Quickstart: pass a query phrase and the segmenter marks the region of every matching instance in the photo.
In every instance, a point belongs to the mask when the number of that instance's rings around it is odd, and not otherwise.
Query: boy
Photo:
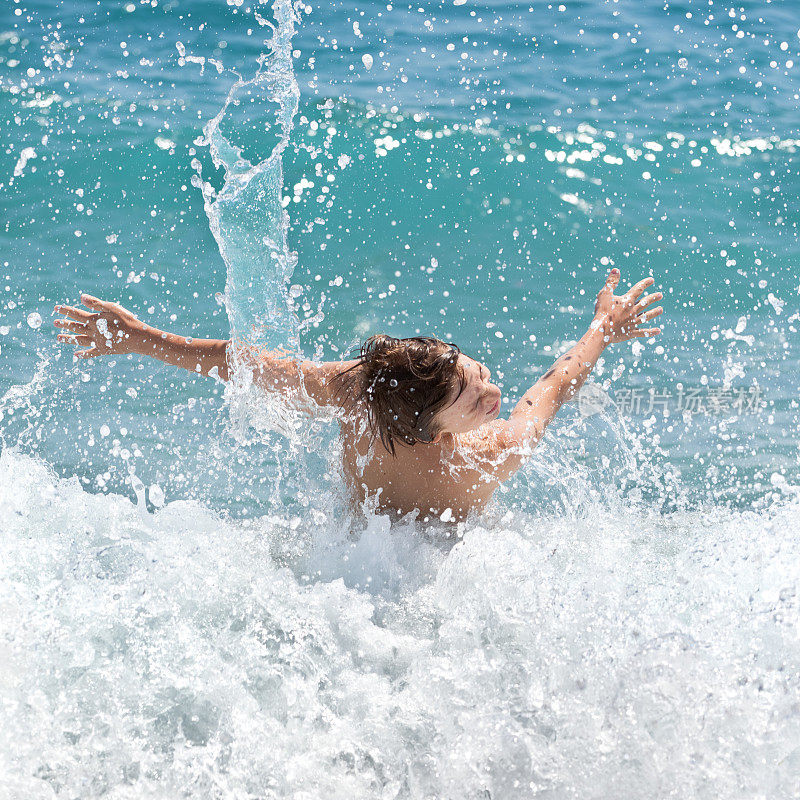
[[[615,295],[621,272],[613,268],[597,296],[594,319],[585,335],[520,399],[508,419],[499,419],[501,393],[487,368],[450,344],[428,337],[398,339],[378,334],[365,342],[356,360],[317,364],[240,346],[228,340],[193,339],[158,331],[118,305],[83,294],[81,300],[90,311],[66,306],[55,306],[64,317],[53,322],[61,331],[57,340],[85,347],[74,354],[79,358],[132,353],[146,355],[187,370],[230,380],[232,359],[252,370],[255,384],[288,397],[307,397],[317,405],[335,407],[342,432],[344,474],[354,499],[361,503],[370,498],[380,510],[404,514],[417,510],[424,521],[435,515],[444,521],[459,520],[487,504],[498,485],[517,471],[563,403],[579,390],[608,344],[658,335],[661,329],[640,327],[662,313],[662,307],[648,308],[664,296],[660,293],[643,295],[654,279],[642,279],[625,294]]]

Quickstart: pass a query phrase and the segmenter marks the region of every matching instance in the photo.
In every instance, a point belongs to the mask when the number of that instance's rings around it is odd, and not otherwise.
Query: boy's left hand
[[[598,294],[595,309],[595,317],[591,328],[602,330],[609,343],[616,343],[635,338],[647,338],[656,336],[661,333],[661,328],[646,328],[642,326],[661,314],[663,310],[660,306],[648,309],[653,303],[662,299],[664,294],[658,292],[641,296],[655,281],[650,276],[638,282],[624,295],[616,296],[614,292],[620,282],[620,271],[616,268],[611,270],[604,286]]]

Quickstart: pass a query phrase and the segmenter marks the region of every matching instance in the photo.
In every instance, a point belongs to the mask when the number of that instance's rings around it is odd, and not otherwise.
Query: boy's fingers
[[[90,295],[86,294],[81,294],[81,302],[88,307],[100,311],[107,309],[112,304]]]
[[[59,334],[56,341],[84,346],[90,345],[94,342],[92,336],[81,334]]]
[[[74,320],[85,322],[92,318],[92,314],[84,310],[65,305],[55,305],[55,311]]]
[[[98,348],[94,346],[85,350],[75,351],[74,356],[77,358],[92,358],[98,356],[99,354]]]
[[[647,322],[663,313],[663,308],[660,306],[642,313],[639,316],[639,324]]]
[[[635,338],[648,338],[656,336],[661,333],[661,328],[652,328],[650,329],[641,329],[637,330],[634,334]]]
[[[628,299],[636,301],[646,288],[654,283],[654,278],[648,277],[636,283],[627,293]]]
[[[620,270],[614,267],[610,272],[602,289],[601,292],[608,292],[613,293],[614,289],[618,286],[620,279]]]
[[[59,328],[67,332],[84,332],[86,329],[86,323],[64,319],[58,319],[53,322],[55,327]]]
[[[637,309],[642,310],[652,303],[663,299],[663,294],[660,292],[645,295],[637,304]]]

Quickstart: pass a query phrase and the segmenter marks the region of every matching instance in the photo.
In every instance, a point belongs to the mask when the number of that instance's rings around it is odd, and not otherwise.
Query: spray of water
[[[297,260],[288,243],[289,217],[282,203],[283,185],[283,153],[289,141],[299,100],[299,90],[293,69],[292,42],[299,14],[291,0],[276,0],[271,6],[274,24],[254,10],[255,20],[272,32],[253,78],[238,77],[218,114],[206,124],[198,143],[208,147],[214,166],[224,171],[224,184],[217,192],[210,181],[203,179],[201,161],[194,159],[193,185],[201,189],[210,226],[226,266],[226,284],[223,298],[228,315],[234,346],[230,352],[235,374],[226,391],[232,433],[242,444],[253,438],[275,445],[274,432],[295,447],[305,426],[297,415],[275,397],[266,397],[253,384],[252,360],[241,356],[249,347],[282,352],[288,355],[300,355],[299,335],[300,323],[294,308],[295,297],[288,285]],[[260,126],[259,139],[272,145],[266,157],[249,157],[237,140],[243,136],[237,126]]]
[[[316,463],[317,483],[282,483],[286,444],[300,441],[299,431],[272,440],[274,503],[265,516],[236,523],[181,495],[149,491],[154,513],[146,513],[143,484],[133,482],[138,499],[86,490],[77,477],[59,479],[41,458],[6,447],[0,455],[0,776],[0,797],[217,798],[543,799],[796,797],[800,794],[798,584],[800,508],[794,496],[763,510],[734,511],[708,501],[668,512],[616,484],[643,484],[649,455],[604,412],[570,420],[536,452],[519,485],[489,515],[444,533],[368,515],[357,532],[331,501],[332,478]],[[294,266],[281,199],[281,162],[297,103],[290,44],[297,19],[290,4],[277,2],[269,50],[252,79],[240,79],[202,137],[226,180],[218,192],[198,172],[209,220],[227,267],[226,300],[233,336],[268,346],[297,346],[297,323],[287,286]],[[44,436],[39,416],[46,388],[40,377],[0,399],[4,430],[22,429],[26,443]],[[235,143],[229,124],[243,108],[276,109],[269,127],[277,142],[259,159]],[[612,442],[599,460],[605,472],[581,462],[583,441]],[[203,465],[221,474],[226,451],[214,442]],[[657,493],[672,480],[660,472],[651,479]]]
[[[281,205],[283,181],[282,154],[288,143],[299,101],[299,91],[292,65],[292,44],[297,16],[292,3],[287,0],[276,0],[272,6],[275,26],[256,13],[258,21],[272,30],[267,52],[259,57],[256,75],[249,79],[240,78],[234,83],[220,112],[205,126],[200,143],[209,147],[214,166],[224,169],[224,185],[218,193],[202,176],[199,162],[195,161],[196,174],[192,182],[202,190],[209,223],[227,268],[227,279],[224,297],[234,338],[270,346],[296,345],[297,321],[286,286],[297,261],[287,241],[288,215]],[[273,118],[263,120],[264,128],[276,130],[277,140],[268,156],[252,163],[222,126],[232,109],[255,100],[262,111],[275,106]]]

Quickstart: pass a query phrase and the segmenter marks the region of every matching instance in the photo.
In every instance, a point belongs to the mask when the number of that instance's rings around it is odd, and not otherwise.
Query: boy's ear
[[[441,440],[442,436],[442,432],[438,432],[435,437],[430,440],[430,443],[437,443]]]

